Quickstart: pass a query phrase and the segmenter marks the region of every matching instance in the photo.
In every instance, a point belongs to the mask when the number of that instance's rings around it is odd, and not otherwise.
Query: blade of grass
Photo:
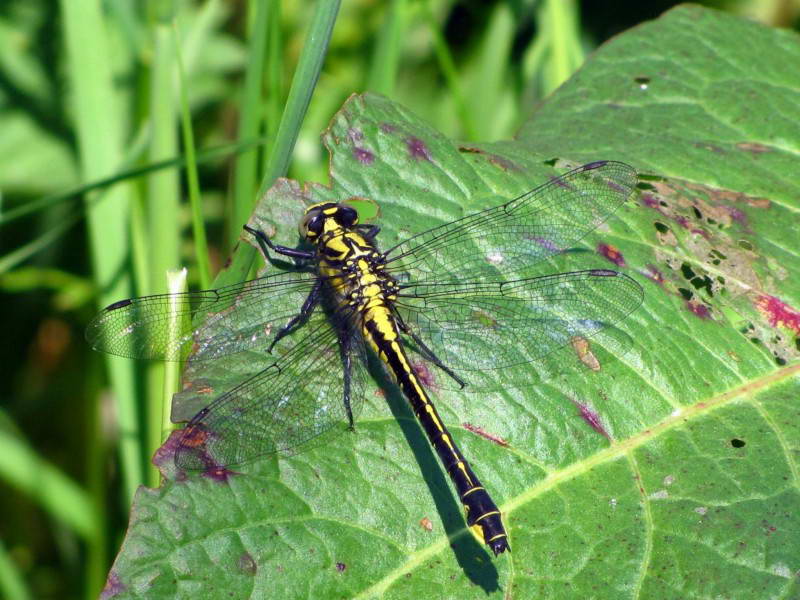
[[[398,73],[401,51],[406,25],[406,0],[392,0],[387,9],[381,29],[377,36],[373,56],[366,88],[392,97]]]
[[[151,268],[151,277],[146,293],[159,293],[165,290],[165,273],[177,267],[179,262],[179,207],[180,189],[177,169],[167,169],[149,174],[147,181],[147,221]],[[173,91],[175,70],[174,45],[170,26],[162,20],[152,25],[154,40],[154,56],[150,87],[149,115],[152,129],[149,157],[150,162],[162,161],[177,155],[176,111]]]
[[[501,100],[508,84],[504,80],[507,71],[497,66],[509,64],[515,23],[511,8],[506,2],[495,5],[479,49],[477,69],[473,78],[474,93],[470,95],[472,112],[483,116],[476,123],[479,139],[490,141],[502,136],[502,123],[504,116],[500,112]]]
[[[109,176],[117,171],[122,164],[126,132],[119,89],[115,83],[112,62],[114,58],[100,0],[62,0],[60,4],[66,50],[66,72],[71,94],[72,109],[82,181],[89,181]],[[89,244],[95,279],[102,305],[129,296],[132,288],[126,265],[128,258],[128,221],[131,193],[128,185],[118,184],[106,191],[107,202],[92,203],[90,194],[86,196]],[[144,477],[143,453],[133,364],[106,356],[105,362],[115,395],[117,419],[121,433],[119,444],[120,468],[126,506]],[[105,542],[107,538],[104,502],[95,502],[92,506],[99,530],[87,540],[88,553],[84,568],[88,597],[96,597],[103,586],[102,574],[106,567]],[[106,498],[106,479],[95,472],[104,465],[104,456],[99,455],[104,445],[98,438],[88,443],[87,470],[94,498]],[[98,398],[89,410],[94,421],[99,423],[101,406]],[[90,430],[93,437],[99,436],[99,427]]]
[[[0,274],[5,274],[42,250],[57,240],[70,228],[81,220],[81,214],[75,213],[68,218],[62,221],[33,240],[17,248],[0,258]]]
[[[179,207],[180,189],[177,169],[169,169],[150,174],[147,180],[146,220],[147,224],[146,238],[147,246],[134,252],[134,263],[147,264],[150,277],[145,293],[164,293],[167,287],[165,275],[178,267],[180,260],[180,220]],[[151,75],[149,113],[152,128],[149,161],[158,161],[176,155],[178,143],[174,89],[176,78],[175,45],[170,24],[173,20],[172,3],[154,4],[159,12],[151,28],[154,42],[153,65]],[[146,434],[148,455],[152,455],[161,444],[161,418],[163,403],[168,404],[172,394],[164,396],[167,367],[163,364],[153,363],[146,366],[147,405]],[[149,484],[157,487],[161,474],[154,465],[147,470]]]
[[[173,37],[180,81],[179,85],[181,96],[180,102],[184,152],[186,156],[186,174],[191,208],[195,258],[197,265],[200,284],[203,289],[208,289],[211,282],[209,255],[206,237],[195,151],[195,147],[188,95],[188,84],[182,59],[180,34],[177,23],[173,20]]]
[[[281,113],[281,107],[284,100],[283,81],[283,45],[281,25],[281,3],[278,1],[268,2],[269,9],[268,24],[267,83],[266,110],[266,128],[268,141],[267,148],[272,147],[277,134]],[[262,152],[265,171],[268,159],[268,152]]]
[[[544,64],[543,75],[543,94],[548,95],[570,77],[583,61],[578,29],[576,8],[574,0],[547,0],[541,4],[538,18],[541,29],[546,29],[548,33],[547,38],[549,42],[549,60]]]
[[[0,225],[6,225],[20,218],[48,208],[59,203],[112,185],[121,182],[161,170],[182,167],[187,165],[187,159],[180,156],[142,165],[122,168],[116,174],[77,186],[73,189],[42,197],[5,212],[0,217]],[[247,151],[254,147],[266,145],[269,140],[265,135],[254,139],[212,147],[197,153],[197,163],[204,163],[212,161],[220,157]],[[135,152],[129,152],[127,158],[123,161],[123,165],[128,165],[137,160],[145,150],[145,144],[149,142],[146,137],[135,144],[141,143],[141,147],[134,145]],[[91,200],[96,202],[99,197],[93,196]]]
[[[32,597],[20,570],[14,560],[7,552],[1,538],[0,541],[0,595],[9,600],[27,600]]]
[[[239,140],[255,137],[261,128],[263,112],[263,89],[265,54],[267,43],[268,21],[269,12],[268,3],[261,0],[255,0],[250,3],[252,19],[248,44],[248,58],[245,75],[245,83],[240,108],[240,118],[237,136]],[[255,151],[239,154],[235,166],[233,204],[233,209],[229,225],[229,240],[237,240],[242,226],[247,220],[254,204],[254,194],[256,187],[258,163],[258,155]]]
[[[319,0],[298,63],[281,120],[275,142],[271,149],[265,173],[261,182],[256,198],[260,198],[274,182],[276,178],[285,174],[289,163],[297,136],[322,67],[340,4],[339,0]],[[240,245],[234,256],[230,267],[220,272],[215,280],[215,285],[221,286],[243,280],[249,271],[255,256],[255,247],[248,245]]]
[[[170,419],[171,404],[168,400],[179,390],[181,363],[177,361],[171,361],[165,365],[165,376],[163,382],[163,392],[161,397],[165,399],[161,406],[160,422],[159,431],[160,431],[158,444],[160,445],[174,428]],[[167,276],[168,293],[177,294],[187,291],[187,270],[185,269],[170,271]],[[177,303],[171,302],[171,310],[167,325],[171,339],[176,340],[180,337],[180,333],[183,329],[181,320],[190,318],[179,313]]]
[[[472,114],[468,107],[461,89],[460,78],[450,50],[441,31],[440,26],[428,4],[424,4],[422,9],[434,42],[434,50],[438,65],[444,77],[457,111],[461,125],[467,138],[471,140],[477,139],[477,132]]]
[[[4,429],[0,429],[0,477],[11,486],[28,496],[52,517],[83,538],[89,540],[96,537],[102,525],[95,506],[90,497],[84,490],[57,468],[37,455],[24,440]]]
[[[121,163],[124,134],[122,117],[111,65],[112,56],[100,0],[62,0],[60,4],[66,45],[67,75],[72,93],[73,111],[82,175],[85,181],[107,177],[117,171]],[[130,192],[128,186],[119,184],[107,190],[107,201],[100,203],[87,202],[89,244],[101,305],[130,295],[131,285],[126,266],[128,255],[128,222]],[[121,471],[126,498],[131,499],[137,486],[143,482],[143,456],[135,396],[134,366],[129,362],[107,358],[107,366],[118,404],[117,413],[122,434],[120,444]]]
[[[269,150],[270,156],[257,196],[259,199],[271,186],[275,179],[286,173],[300,128],[323,64],[340,4],[340,0],[321,0],[317,2],[315,13],[299,59],[280,124],[274,146]]]

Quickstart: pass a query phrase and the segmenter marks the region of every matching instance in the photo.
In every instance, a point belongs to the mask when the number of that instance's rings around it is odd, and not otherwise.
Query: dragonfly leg
[[[246,225],[243,228],[255,237],[262,251],[268,260],[270,256],[269,249],[284,256],[302,260],[310,260],[314,258],[314,253],[310,251],[305,251],[274,244],[263,231],[257,230]]]
[[[321,296],[322,280],[317,280],[302,306],[300,312],[296,315],[276,333],[276,334],[268,349],[269,354],[277,343],[277,342],[288,334],[297,327],[303,323],[310,315],[315,307],[319,303]]]
[[[402,319],[395,311],[396,320],[401,331],[412,338],[417,345],[422,355],[432,362],[454,380],[462,389],[467,385],[465,381],[459,377],[456,373],[441,361],[436,355],[416,334]]]
[[[360,224],[356,226],[360,231],[362,235],[369,241],[374,241],[375,238],[380,231],[380,227],[376,225]]]
[[[342,331],[339,335],[339,345],[340,353],[343,369],[343,401],[348,421],[349,428],[352,432],[355,429],[354,424],[354,419],[351,406],[351,386],[352,364],[352,354],[349,350],[349,342],[346,332]]]

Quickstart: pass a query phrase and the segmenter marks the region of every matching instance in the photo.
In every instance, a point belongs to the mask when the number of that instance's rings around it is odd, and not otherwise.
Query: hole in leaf
[[[731,446],[735,448],[741,448],[745,446],[746,442],[743,440],[737,438],[733,438],[730,442]]]
[[[668,232],[669,232],[669,227],[664,224],[660,222],[656,221],[654,225],[658,232],[664,234]]]

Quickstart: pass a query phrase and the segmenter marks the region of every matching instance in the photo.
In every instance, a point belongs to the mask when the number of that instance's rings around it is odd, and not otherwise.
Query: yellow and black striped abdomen
[[[499,509],[486,491],[455,443],[424,388],[413,370],[400,341],[396,324],[387,306],[372,306],[363,316],[363,328],[367,340],[388,368],[407,399],[454,484],[465,510],[467,523],[478,538],[490,546],[496,555],[509,548]]]

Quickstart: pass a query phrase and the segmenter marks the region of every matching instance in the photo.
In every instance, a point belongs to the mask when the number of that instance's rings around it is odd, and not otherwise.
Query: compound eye
[[[318,236],[322,232],[323,219],[318,211],[310,211],[300,223],[299,231],[301,236],[305,238],[312,238]]]
[[[345,205],[340,205],[339,221],[342,226],[347,227],[351,227],[358,223],[358,215],[357,211],[353,208]]]

